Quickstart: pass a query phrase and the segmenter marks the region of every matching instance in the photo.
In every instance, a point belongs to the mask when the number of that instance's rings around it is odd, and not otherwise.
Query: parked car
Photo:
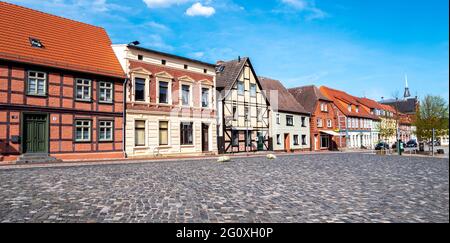
[[[390,147],[388,146],[390,145],[384,142],[380,142],[375,146],[375,150],[389,149]]]
[[[435,140],[434,143],[434,146],[441,146],[440,140]],[[428,144],[430,146],[432,146],[433,145],[432,141],[429,141]]]
[[[416,140],[414,139],[409,140],[406,144],[406,147],[410,148],[414,148],[418,147],[418,144]]]
[[[397,149],[397,142],[396,142],[392,145],[392,149]],[[406,144],[402,141],[399,142],[404,146],[400,146],[403,148],[403,151],[406,146]]]

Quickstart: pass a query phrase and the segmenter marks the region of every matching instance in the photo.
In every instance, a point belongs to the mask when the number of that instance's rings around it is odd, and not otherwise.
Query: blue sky
[[[250,57],[258,75],[280,79],[287,88],[309,84],[324,85],[344,90],[356,96],[364,96],[378,100],[383,96],[390,99],[396,92],[403,93],[405,74],[407,74],[412,94],[422,97],[428,94],[440,95],[449,100],[449,0],[364,0],[159,0],[131,0],[125,1],[109,0],[9,0],[14,3],[103,27],[108,31],[114,43],[125,43],[138,40],[146,47],[214,63],[218,60],[236,59],[238,55]]]

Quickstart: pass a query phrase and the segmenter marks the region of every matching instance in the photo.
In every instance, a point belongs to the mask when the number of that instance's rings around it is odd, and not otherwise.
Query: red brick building
[[[123,86],[125,75],[111,47],[111,42],[104,29],[0,1],[0,32],[2,36],[0,40],[0,161],[15,161],[19,155],[24,154],[20,159],[26,161],[37,155],[52,159],[46,155],[62,159],[86,159],[123,157]]]
[[[333,102],[321,93],[321,91],[316,86],[312,85],[310,86],[306,86],[289,89],[289,91],[296,99],[311,115],[310,123],[311,143],[311,150],[315,151],[326,150],[336,150],[341,147],[345,147],[345,138],[342,138],[338,132],[338,126],[334,112],[333,106]]]

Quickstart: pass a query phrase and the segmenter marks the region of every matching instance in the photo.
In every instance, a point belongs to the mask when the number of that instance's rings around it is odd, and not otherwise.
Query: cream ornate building
[[[215,65],[191,59],[143,48],[133,45],[113,45],[114,50],[125,72],[129,78],[126,88],[126,123],[125,152],[128,157],[146,157],[217,154],[216,129],[215,72]]]

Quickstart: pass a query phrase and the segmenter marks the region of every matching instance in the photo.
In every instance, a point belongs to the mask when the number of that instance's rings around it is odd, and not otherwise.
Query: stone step
[[[48,155],[49,154],[23,154],[16,160],[16,164],[22,164],[41,163],[52,163],[63,162],[59,159],[57,159]]]

